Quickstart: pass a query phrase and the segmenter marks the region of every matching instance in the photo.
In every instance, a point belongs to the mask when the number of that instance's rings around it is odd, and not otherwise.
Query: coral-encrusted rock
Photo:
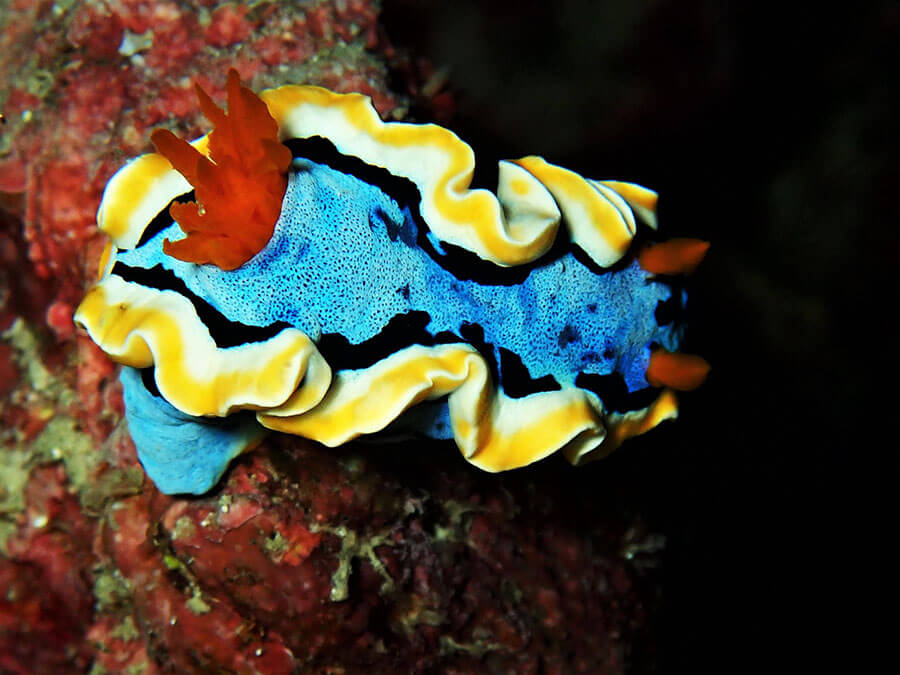
[[[90,548],[95,522],[79,508],[78,500],[65,489],[66,475],[61,465],[49,465],[32,470],[26,485],[12,485],[24,491],[24,509],[18,514],[16,531],[3,542],[7,556],[0,557],[0,588],[4,589],[0,601],[0,672],[61,672],[68,667],[83,667],[91,662],[91,650],[84,638],[93,603],[90,583],[91,569],[94,559]]]
[[[633,587],[635,571],[620,553],[626,532],[595,509],[579,514],[563,493],[559,474],[552,470],[548,487],[538,471],[515,478],[475,474],[450,446],[397,448],[376,450],[372,459],[358,454],[359,447],[329,452],[300,440],[276,437],[235,466],[222,489],[202,499],[180,500],[162,496],[145,483],[142,494],[114,503],[107,511],[98,546],[122,585],[122,602],[91,635],[111,652],[116,630],[132,624],[151,637],[134,634],[130,645],[180,672],[204,672],[218,667],[238,672],[336,671],[417,672],[429,670],[477,672],[486,667],[503,672],[621,672],[635,628],[644,621],[641,594]]]
[[[205,131],[191,88],[196,80],[220,101],[226,70],[233,65],[254,89],[299,81],[370,94],[382,115],[390,116],[401,103],[386,87],[385,46],[376,37],[377,3],[361,0],[239,4],[204,2],[192,13],[184,3],[131,0],[61,3],[44,0],[0,0],[0,100],[7,122],[0,131],[0,323],[0,671],[16,673],[45,672],[209,672],[622,672],[647,625],[646,606],[655,597],[626,549],[634,543],[634,523],[594,498],[596,469],[576,471],[553,461],[510,475],[484,475],[466,464],[451,445],[355,446],[334,450],[275,434],[234,466],[211,495],[189,500],[164,497],[145,478],[122,420],[121,391],[114,366],[70,324],[69,313],[94,275],[103,242],[93,219],[104,184],[127,157],[149,150],[149,130],[161,124],[189,137]]]

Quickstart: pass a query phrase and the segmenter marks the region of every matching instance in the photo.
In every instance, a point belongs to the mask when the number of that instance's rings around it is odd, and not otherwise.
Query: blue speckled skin
[[[179,261],[162,253],[162,240],[184,237],[175,223],[136,249],[118,252],[117,260],[131,267],[151,268],[158,264],[174,273],[192,291],[232,321],[262,328],[281,321],[299,328],[316,341],[323,334],[338,333],[356,345],[378,335],[393,317],[413,311],[425,311],[432,318],[426,330],[433,335],[446,331],[459,335],[462,324],[476,324],[484,330],[485,341],[496,349],[502,347],[518,355],[533,379],[551,375],[561,386],[573,386],[578,373],[602,375],[620,372],[630,392],[648,387],[645,376],[652,342],[674,351],[681,339],[676,325],[658,326],[654,314],[657,304],[670,298],[671,287],[651,279],[635,262],[598,275],[568,253],[532,270],[519,285],[485,285],[457,278],[416,244],[417,225],[408,212],[378,187],[323,165],[299,158],[294,163],[281,215],[269,244],[249,262],[233,271]],[[176,480],[167,466],[172,460],[143,449],[141,458],[149,474],[163,491],[193,491],[216,481],[230,458],[226,450],[210,451],[202,461],[212,462],[204,479]],[[158,436],[156,427],[172,423],[144,410],[159,404],[131,391],[126,401],[133,436],[138,447]],[[434,405],[412,413],[407,421],[432,436],[447,437],[445,406]],[[196,436],[223,433],[217,427],[204,427]],[[127,393],[141,382],[124,377]],[[182,441],[165,447],[183,448]]]
[[[508,349],[519,356],[533,378],[551,375],[562,385],[573,385],[578,372],[602,375],[621,372],[630,391],[644,388],[651,341],[674,351],[679,337],[673,325],[658,327],[653,314],[658,302],[668,299],[672,290],[664,283],[648,282],[648,274],[634,262],[622,269],[598,276],[569,253],[533,271],[521,285],[483,285],[471,280],[459,280],[416,245],[415,224],[406,212],[379,188],[315,162],[296,159],[279,222],[267,247],[242,267],[229,273],[211,265],[197,265],[172,258],[162,253],[162,240],[184,237],[175,223],[140,248],[119,253],[117,259],[131,266],[148,268],[160,264],[183,280],[189,289],[221,311],[230,320],[261,327],[281,321],[299,328],[315,340],[323,333],[339,333],[356,345],[378,334],[394,316],[416,310],[429,312],[431,334],[448,331],[458,334],[463,322],[482,326],[487,343]]]
[[[190,493],[199,494],[207,492],[216,484],[232,459],[264,436],[265,430],[257,423],[253,414],[243,413],[225,418],[196,418],[180,412],[162,398],[151,394],[143,385],[140,372],[132,368],[124,367],[119,378],[123,385],[127,422],[141,462],[146,472],[163,493],[170,494]]]

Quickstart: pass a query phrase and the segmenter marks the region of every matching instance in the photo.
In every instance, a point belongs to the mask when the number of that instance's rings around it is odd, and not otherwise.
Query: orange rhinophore
[[[707,241],[690,238],[674,238],[668,241],[647,246],[640,252],[638,260],[641,267],[650,273],[664,275],[691,274],[703,259],[710,245]]]
[[[663,349],[656,349],[651,355],[649,364],[646,373],[646,378],[649,384],[658,387],[664,386],[681,391],[689,391],[697,388],[705,381],[711,366],[701,357],[694,355],[670,352]]]
[[[171,204],[170,214],[187,236],[179,241],[164,241],[164,253],[187,262],[213,264],[224,270],[233,270],[247,262],[265,246],[271,237],[280,214],[287,183],[287,171],[292,159],[291,151],[278,141],[278,126],[263,101],[247,88],[241,86],[237,70],[230,69],[227,80],[228,114],[218,108],[202,88],[195,87],[202,111],[215,127],[209,136],[209,158],[205,156],[188,143],[167,130],[157,130],[150,136],[154,145],[188,181],[195,189],[196,202]]]

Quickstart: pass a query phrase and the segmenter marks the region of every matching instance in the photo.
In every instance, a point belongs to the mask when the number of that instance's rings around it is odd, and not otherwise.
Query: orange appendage
[[[237,71],[230,69],[227,81],[228,114],[218,108],[202,88],[195,87],[202,111],[215,127],[209,136],[209,158],[167,130],[156,130],[151,137],[153,144],[194,187],[196,202],[172,204],[170,214],[187,236],[179,241],[165,240],[163,247],[165,253],[180,260],[201,264],[211,263],[225,270],[233,270],[248,261],[268,243],[278,219],[287,185],[287,171],[292,159],[291,151],[278,141],[278,127],[263,101],[247,88],[241,86]]]
[[[652,352],[646,374],[646,378],[651,386],[660,387],[664,386],[681,391],[687,391],[695,389],[704,382],[710,370],[710,365],[701,357],[694,355],[669,352],[663,349],[658,349]]]
[[[691,274],[703,259],[710,245],[709,242],[697,239],[685,238],[674,238],[668,241],[647,246],[639,253],[638,260],[641,267],[650,273],[664,275]]]

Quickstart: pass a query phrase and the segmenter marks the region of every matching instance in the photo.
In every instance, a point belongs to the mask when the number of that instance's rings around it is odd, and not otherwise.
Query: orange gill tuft
[[[674,238],[665,242],[648,245],[640,252],[638,259],[640,266],[650,273],[662,275],[692,274],[703,259],[710,245],[708,242],[699,239],[687,238]]]
[[[196,90],[201,110],[214,126],[209,136],[209,158],[168,130],[156,130],[150,138],[160,154],[164,155],[195,189],[195,202],[171,204],[170,214],[187,236],[182,240],[164,242],[165,253],[180,260],[200,264],[211,263],[226,271],[236,269],[252,258],[268,243],[280,214],[287,183],[287,171],[292,159],[290,150],[278,141],[278,126],[262,100],[241,84],[237,70],[230,69],[227,80],[228,113],[218,108],[206,92],[197,85]]]
[[[646,374],[646,378],[651,386],[660,387],[664,386],[681,391],[689,391],[697,388],[704,382],[710,370],[710,365],[701,357],[694,355],[679,353],[673,353],[663,349],[657,349],[652,352]]]

